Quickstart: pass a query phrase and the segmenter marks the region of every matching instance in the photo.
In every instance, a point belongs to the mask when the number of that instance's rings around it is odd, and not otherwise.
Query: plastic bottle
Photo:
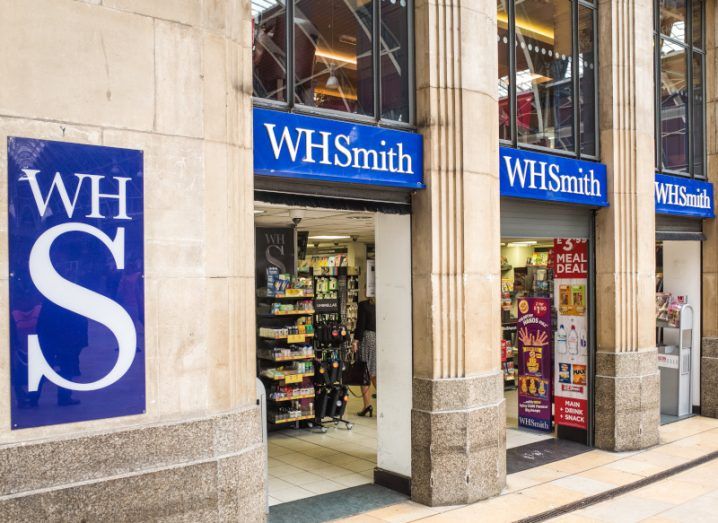
[[[578,345],[579,341],[578,334],[575,328],[573,324],[567,338],[568,346],[568,350],[570,354],[574,355],[578,355]]]
[[[563,325],[561,324],[559,329],[557,333],[556,344],[556,349],[558,353],[563,354],[567,353],[567,335]]]

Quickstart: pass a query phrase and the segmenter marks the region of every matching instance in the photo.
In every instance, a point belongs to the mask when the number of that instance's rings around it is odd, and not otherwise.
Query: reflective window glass
[[[373,115],[374,85],[372,40],[373,22],[372,1],[356,0],[296,0],[294,6],[294,51],[295,103],[363,115]]]
[[[594,17],[593,10],[579,5],[578,46],[579,50],[578,63],[579,87],[579,116],[581,153],[585,155],[596,155],[596,84],[594,32]]]
[[[497,35],[498,57],[498,90],[499,112],[499,138],[503,140],[511,140],[510,111],[510,87],[511,83],[509,50],[508,7],[508,0],[498,0],[497,5]]]
[[[409,9],[406,0],[382,0],[380,17],[381,21],[381,42],[380,40],[382,118],[395,121],[404,122],[410,122],[409,107],[409,53],[408,14]]]
[[[692,29],[691,38],[693,47],[703,48],[703,35],[704,31],[703,26],[703,2],[699,0],[692,0]]]
[[[573,97],[572,30],[571,1],[567,0],[556,0],[550,3],[524,2],[516,5],[515,25],[516,31],[516,67],[517,113],[516,118],[518,143],[534,145],[570,151],[574,151],[573,124]]]
[[[693,80],[692,85],[693,106],[692,111],[693,116],[692,121],[692,135],[693,163],[692,174],[697,177],[705,177],[704,160],[705,141],[704,134],[704,96],[703,73],[703,55],[698,53],[693,53],[692,76]]]
[[[286,58],[286,12],[284,2],[267,0],[251,0],[253,35],[253,91],[255,97],[284,101],[286,100],[286,81],[287,75]]]
[[[660,0],[659,6],[660,12],[660,33],[676,40],[685,41],[686,35],[686,12],[687,8],[686,4],[686,0]]]
[[[661,122],[662,160],[663,169],[681,172],[688,172],[687,101],[688,92],[687,85],[687,74],[686,49],[662,38],[661,42],[660,89]]]

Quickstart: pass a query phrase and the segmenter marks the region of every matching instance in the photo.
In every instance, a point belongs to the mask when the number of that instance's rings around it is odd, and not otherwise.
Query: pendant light
[[[327,89],[335,90],[339,88],[339,82],[337,77],[335,73],[336,65],[332,62],[329,67],[330,73],[325,85]]]
[[[329,65],[329,76],[326,82],[325,87],[331,90],[337,90],[339,87],[339,81],[336,75],[336,64],[332,62]],[[331,45],[333,50],[335,44],[334,39],[334,0],[331,0]]]

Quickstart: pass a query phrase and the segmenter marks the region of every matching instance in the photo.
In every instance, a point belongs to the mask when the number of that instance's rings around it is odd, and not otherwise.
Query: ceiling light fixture
[[[537,241],[520,241],[518,242],[514,242],[508,243],[509,248],[510,247],[525,247],[532,246],[537,244]]]
[[[316,236],[310,236],[309,239],[314,240],[337,240],[350,239],[350,236],[346,235],[320,235]]]
[[[326,82],[325,87],[331,90],[335,90],[339,88],[339,82],[337,77],[335,73],[336,66],[333,62],[329,66],[329,76]]]

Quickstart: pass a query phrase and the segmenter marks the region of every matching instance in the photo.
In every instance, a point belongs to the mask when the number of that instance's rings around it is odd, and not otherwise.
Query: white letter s
[[[101,241],[110,251],[119,270],[124,269],[124,228],[118,228],[114,241],[98,228],[82,223],[71,222],[55,226],[47,230],[38,238],[31,251],[29,259],[30,276],[39,292],[59,306],[102,324],[112,332],[118,343],[118,356],[116,364],[109,373],[99,380],[89,383],[78,383],[65,379],[56,372],[44,358],[37,334],[28,336],[28,391],[37,391],[42,377],[46,377],[60,387],[77,391],[88,391],[102,389],[116,382],[128,371],[134,360],[136,348],[137,334],[131,317],[119,304],[102,295],[67,280],[60,276],[52,265],[50,251],[53,243],[60,236],[69,232],[79,232],[89,234]]]

